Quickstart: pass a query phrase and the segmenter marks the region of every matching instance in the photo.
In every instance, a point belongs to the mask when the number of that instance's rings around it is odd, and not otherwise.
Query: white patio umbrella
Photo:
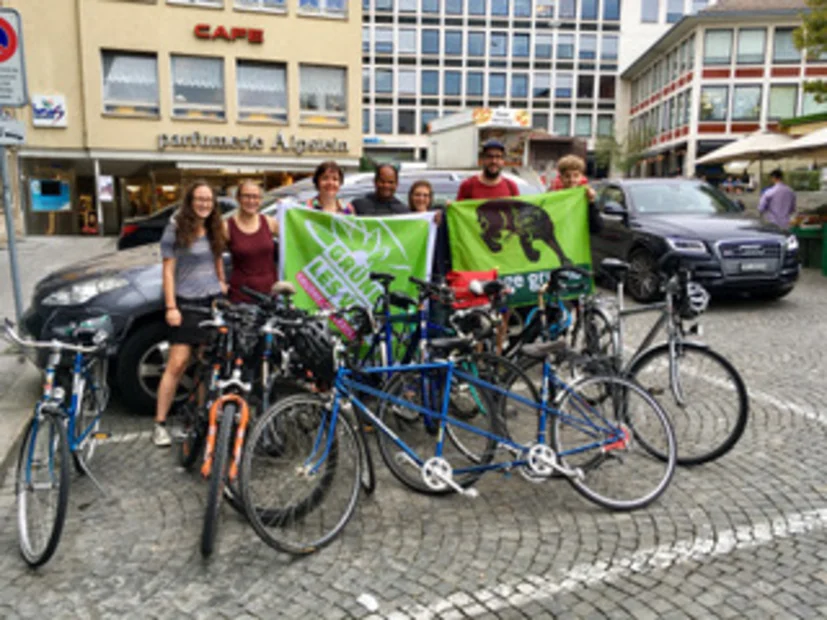
[[[823,128],[813,132],[793,140],[793,141],[779,150],[780,155],[786,157],[797,157],[806,158],[827,159],[827,128]]]
[[[777,159],[785,156],[779,152],[782,148],[791,144],[795,140],[789,135],[766,131],[759,131],[719,148],[697,160],[696,164],[705,164],[724,163],[735,160],[759,161],[759,187],[763,176],[763,159]]]

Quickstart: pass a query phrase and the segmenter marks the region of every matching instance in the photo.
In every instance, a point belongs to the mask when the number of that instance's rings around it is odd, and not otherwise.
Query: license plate
[[[740,266],[741,272],[746,272],[750,273],[757,272],[765,272],[770,270],[770,263],[763,261],[755,261],[753,262],[742,262]]]

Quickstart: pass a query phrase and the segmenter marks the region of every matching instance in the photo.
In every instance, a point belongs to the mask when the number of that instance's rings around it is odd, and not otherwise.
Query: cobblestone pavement
[[[11,476],[0,486],[0,617],[96,617],[477,618],[593,618],[827,617],[827,479],[824,475],[827,326],[822,318],[827,300],[827,280],[810,270],[792,295],[780,302],[719,302],[704,316],[705,339],[731,360],[745,377],[751,398],[751,417],[743,439],[728,456],[704,467],[678,471],[668,491],[650,508],[626,514],[611,513],[589,504],[562,481],[536,486],[517,476],[492,475],[479,483],[479,499],[423,497],[406,491],[381,468],[378,492],[362,502],[344,534],[326,550],[294,561],[267,548],[227,505],[223,510],[218,553],[208,562],[202,561],[197,549],[207,485],[173,466],[171,454],[149,444],[149,421],[115,411],[106,420],[115,440],[99,448],[92,466],[110,494],[102,499],[87,479],[73,478],[68,522],[56,557],[37,573],[27,570],[18,553]],[[379,605],[374,613],[356,599],[369,593]]]

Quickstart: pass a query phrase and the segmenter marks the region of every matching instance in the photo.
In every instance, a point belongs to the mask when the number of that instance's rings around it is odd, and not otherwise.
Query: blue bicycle
[[[110,391],[107,385],[108,347],[113,331],[111,319],[106,315],[67,326],[63,331],[68,340],[41,342],[23,339],[15,332],[13,323],[6,318],[4,327],[7,338],[24,349],[45,349],[49,351],[42,396],[34,408],[34,414],[25,433],[17,464],[15,493],[17,498],[20,551],[25,561],[33,568],[47,563],[57,549],[67,513],[70,481],[70,461],[74,461],[78,473],[85,475],[103,492],[102,488],[92,475],[88,467],[98,441],[106,436],[98,432],[101,416],[107,405]],[[72,353],[71,373],[66,373],[61,364],[64,353]],[[67,387],[70,392],[67,405]]]

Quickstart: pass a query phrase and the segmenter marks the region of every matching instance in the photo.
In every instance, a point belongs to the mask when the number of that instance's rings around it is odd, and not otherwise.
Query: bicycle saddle
[[[521,350],[522,353],[529,357],[537,359],[544,359],[548,354],[562,352],[566,350],[566,343],[561,340],[556,341],[546,341],[524,345]]]
[[[473,341],[469,339],[460,337],[448,337],[444,338],[438,338],[429,340],[428,345],[432,352],[437,357],[446,357],[454,352],[463,353],[471,351],[474,345]]]
[[[629,271],[630,267],[629,263],[628,263],[616,258],[606,258],[601,261],[600,268],[614,277],[620,279]]]
[[[288,281],[278,281],[271,287],[271,293],[273,296],[286,295],[294,295],[296,291],[292,283]]]
[[[390,304],[401,309],[406,309],[417,304],[417,302],[410,296],[404,293],[396,291],[392,291],[389,295]]]
[[[496,296],[500,295],[507,287],[507,286],[504,282],[497,280],[484,281],[474,280],[469,283],[469,291],[475,295]]]
[[[382,272],[370,272],[369,275],[370,280],[379,282],[382,286],[387,288],[388,285],[395,280],[395,276],[391,274]]]

